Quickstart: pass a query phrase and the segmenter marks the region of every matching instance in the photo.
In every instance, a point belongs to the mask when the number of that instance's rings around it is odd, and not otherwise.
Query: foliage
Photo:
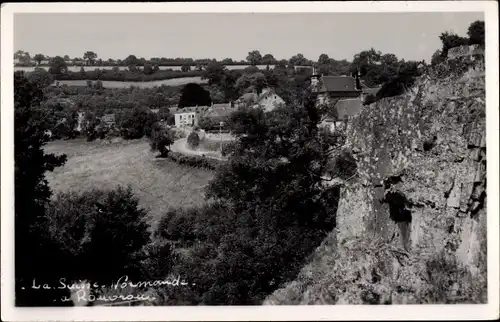
[[[246,73],[239,78],[237,80],[235,84],[236,89],[242,94],[249,91],[255,90],[259,93],[268,85],[267,80],[264,74],[260,72],[249,74]]]
[[[102,69],[98,71],[85,71],[85,76],[79,72],[68,71],[67,73],[58,76],[58,80],[95,80],[99,79],[103,81],[120,81],[139,82],[143,82],[188,77],[199,77],[203,75],[203,72],[199,71],[190,71],[186,72],[167,70],[160,70],[151,74],[139,73],[137,67],[134,65],[128,65],[129,67],[133,66],[133,71],[127,70],[118,70],[118,71],[110,69]]]
[[[190,83],[185,85],[181,91],[181,96],[179,100],[178,107],[181,108],[185,107],[202,106],[210,106],[212,101],[211,102],[210,93],[206,90],[200,85],[195,83]]]
[[[94,65],[95,61],[97,58],[97,54],[95,52],[91,51],[84,52],[83,59],[86,60],[88,65]]]
[[[191,66],[186,64],[187,65],[183,65],[181,68],[182,73],[183,72],[187,72],[191,70]]]
[[[158,122],[153,125],[150,140],[151,151],[159,151],[161,157],[166,156],[169,151],[171,145],[174,141],[174,135],[170,129],[166,126],[160,122]]]
[[[257,65],[261,63],[262,57],[262,56],[258,50],[254,50],[254,51],[249,52],[247,58],[246,58],[249,64],[253,65]]]
[[[190,133],[187,139],[188,146],[192,149],[196,149],[199,145],[200,143],[200,139],[198,133],[197,133],[194,131]]]
[[[177,163],[181,165],[185,165],[190,166],[196,168],[201,168],[209,170],[215,170],[222,165],[224,161],[220,161],[216,159],[204,157],[205,156],[190,155],[186,155],[179,153],[170,151],[168,154],[168,158]]]
[[[221,83],[224,76],[227,70],[225,66],[219,63],[211,63],[209,64],[208,64],[204,72],[203,73],[202,79],[207,79],[209,85],[217,85]]]
[[[346,150],[342,150],[338,155],[333,158],[331,165],[331,171],[328,171],[330,175],[334,177],[338,177],[345,180],[352,178],[357,172],[357,165],[356,161],[350,152]]]
[[[316,247],[328,231],[333,228],[336,203],[324,189],[322,176],[330,153],[340,146],[342,142],[317,128],[321,117],[318,113],[310,93],[302,93],[294,104],[266,113],[260,109],[242,109],[233,114],[229,123],[232,131],[238,136],[238,141],[229,145],[229,161],[220,168],[207,190],[207,197],[219,206],[215,208],[208,206],[202,210],[193,210],[185,215],[169,214],[160,228],[164,238],[176,239],[183,245],[192,245],[189,257],[175,266],[174,271],[189,272],[189,278],[196,281],[196,287],[190,290],[189,294],[168,294],[171,303],[220,304],[232,305],[259,304],[264,297],[285,282],[295,277],[303,259]],[[173,230],[174,225],[183,229]]]
[[[441,54],[443,57],[447,57],[449,49],[460,46],[464,45],[468,45],[469,41],[466,37],[461,37],[453,33],[445,32],[439,36],[439,37],[442,43],[442,49]]]
[[[473,45],[476,44],[483,46],[485,45],[485,25],[484,21],[475,21],[469,26],[468,31],[469,40],[469,44]]]
[[[107,283],[127,274],[132,279],[141,277],[138,265],[138,256],[141,250],[149,240],[148,225],[146,221],[147,212],[138,206],[138,199],[134,196],[130,187],[126,188],[119,187],[110,191],[94,189],[81,194],[71,193],[66,193],[58,195],[48,208],[46,218],[46,227],[52,239],[56,241],[58,245],[71,259],[71,277],[94,282]]]
[[[48,86],[53,83],[53,78],[51,74],[49,72],[42,68],[36,68],[33,72],[25,74],[27,78],[31,83],[35,84],[41,88],[44,88]]]
[[[59,75],[67,73],[68,69],[66,63],[62,57],[58,56],[57,56],[50,60],[50,62],[49,73],[53,75]]]
[[[14,129],[15,201],[15,276],[16,306],[45,306],[62,305],[53,301],[68,293],[64,290],[54,290],[42,293],[36,291],[29,287],[35,278],[40,283],[52,283],[58,278],[65,276],[67,272],[64,255],[42,228],[45,209],[52,193],[45,178],[45,171],[52,171],[66,162],[66,155],[57,156],[45,153],[43,147],[49,139],[45,132],[49,128],[46,119],[46,112],[38,107],[44,96],[40,88],[26,79],[24,73],[17,71],[14,75],[14,100],[15,124]]]
[[[39,65],[40,65],[42,60],[44,60],[44,55],[42,54],[36,54],[33,58],[38,64]]]
[[[118,126],[120,130],[121,136],[125,139],[138,139],[144,136],[150,137],[152,128],[154,123],[158,122],[158,115],[150,110],[149,108],[141,107],[137,107],[131,110],[127,110],[123,111],[119,118]]]

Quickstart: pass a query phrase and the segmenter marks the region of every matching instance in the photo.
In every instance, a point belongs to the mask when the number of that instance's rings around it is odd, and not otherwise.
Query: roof
[[[209,108],[207,112],[202,116],[207,117],[219,117],[221,118],[229,116],[234,110],[235,109],[229,108],[217,108],[211,107],[213,108]]]
[[[210,108],[207,106],[199,106],[197,107],[189,107],[179,108],[173,113],[176,114],[180,114],[197,112],[201,112],[204,110]]]
[[[360,92],[356,88],[356,82],[354,78],[350,76],[323,76],[321,79],[322,85],[319,92]]]
[[[342,120],[343,119],[354,116],[360,112],[362,108],[362,103],[361,99],[357,98],[353,99],[346,99],[340,100],[336,103],[335,108],[337,111],[338,119]]]
[[[255,102],[259,99],[258,98],[257,94],[252,92],[253,93],[247,93],[242,95],[237,101],[243,102]]]

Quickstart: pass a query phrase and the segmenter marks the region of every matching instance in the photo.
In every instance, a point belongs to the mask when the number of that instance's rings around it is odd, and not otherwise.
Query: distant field
[[[155,154],[150,151],[148,142],[144,140],[123,141],[109,144],[98,142],[89,142],[80,139],[76,140],[50,142],[45,148],[47,153],[64,154],[68,155],[68,162],[63,166],[45,174],[54,193],[70,191],[82,191],[93,188],[112,188],[118,185],[125,185],[130,184],[140,200],[140,205],[149,209],[153,226],[164,212],[170,207],[185,207],[202,204],[204,187],[213,176],[212,172],[181,166],[165,159],[155,159]]]
[[[202,80],[201,77],[184,77],[180,78],[176,78],[163,80],[140,82],[126,81],[102,81],[104,88],[127,88],[133,86],[140,88],[150,88],[163,85],[168,86],[179,86],[184,85],[190,83],[196,83],[203,84],[209,82],[206,80]],[[69,86],[87,86],[87,80],[59,80],[60,85],[65,84]]]

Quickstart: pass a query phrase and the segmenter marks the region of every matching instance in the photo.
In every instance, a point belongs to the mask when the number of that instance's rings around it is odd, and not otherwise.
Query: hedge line
[[[181,165],[187,165],[193,167],[202,168],[210,170],[215,170],[225,162],[219,160],[200,156],[192,155],[188,156],[181,153],[175,152],[170,151],[167,156],[171,160]]]

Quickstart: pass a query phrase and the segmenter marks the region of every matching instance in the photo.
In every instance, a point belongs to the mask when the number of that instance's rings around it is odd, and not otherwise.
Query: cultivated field
[[[163,85],[168,86],[179,86],[184,85],[189,83],[193,83],[204,84],[208,82],[207,80],[202,80],[201,77],[181,77],[179,78],[175,78],[163,80],[158,80],[141,82],[127,81],[102,81],[104,88],[127,88],[133,86],[140,88],[151,88],[156,86],[158,87]],[[61,85],[65,84],[69,86],[87,86],[87,80],[60,80],[58,81]],[[95,83],[95,81],[92,82]]]
[[[153,226],[169,207],[185,207],[203,204],[204,187],[214,175],[210,171],[181,166],[171,161],[155,158],[155,153],[151,152],[147,140],[122,141],[113,143],[95,142],[87,142],[82,139],[77,140],[59,141],[49,143],[45,148],[45,152],[59,154],[65,153],[68,157],[68,162],[63,166],[45,174],[54,193],[70,191],[83,191],[88,189],[97,188],[111,189],[118,185],[130,185],[140,200],[140,205],[149,209]]]

